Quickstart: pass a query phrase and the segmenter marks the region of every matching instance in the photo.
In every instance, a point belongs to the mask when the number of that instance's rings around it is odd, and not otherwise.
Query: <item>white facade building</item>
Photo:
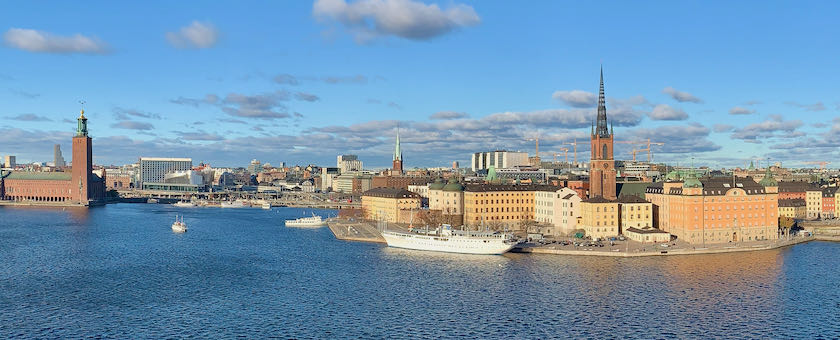
[[[358,160],[358,155],[338,155],[337,158],[337,166],[340,170],[341,173],[344,173],[356,171],[363,171],[363,166],[362,161]]]
[[[555,191],[539,191],[535,192],[534,201],[534,219],[541,224],[540,228],[542,233],[547,235],[562,236],[566,235],[577,228],[577,221],[580,216],[580,205],[581,199],[574,190],[567,188],[562,188]]]
[[[408,185],[407,190],[416,193],[422,197],[425,198],[429,198],[429,185],[427,184],[425,185]]]
[[[164,158],[142,157],[140,159],[140,173],[138,187],[143,189],[143,183],[148,182],[160,183],[164,182],[166,174],[181,171],[187,171],[192,169],[192,158]]]
[[[472,154],[471,159],[471,165],[472,171],[485,170],[492,166],[498,169],[501,168],[512,168],[518,166],[529,166],[528,152],[516,152],[500,150],[502,151],[481,152]]]

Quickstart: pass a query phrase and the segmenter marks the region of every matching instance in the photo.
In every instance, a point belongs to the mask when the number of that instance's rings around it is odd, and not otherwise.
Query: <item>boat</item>
[[[235,200],[237,201],[225,201],[221,202],[221,208],[242,208],[246,207],[245,203],[239,200]]]
[[[176,214],[176,219],[174,223],[173,223],[171,227],[173,232],[178,233],[183,233],[187,231],[187,227],[185,223],[183,221],[183,217],[182,215],[180,220],[179,220],[177,215]]]
[[[152,204],[157,204],[158,202],[158,200],[154,198],[148,198],[147,201],[147,203]]]
[[[178,207],[194,207],[198,206],[194,203],[190,201],[181,201],[174,203],[173,206]]]
[[[318,216],[313,213],[313,217],[305,217],[292,220],[285,220],[285,226],[290,227],[319,227],[325,225],[326,222],[323,220],[321,216]]]
[[[388,230],[383,230],[382,235],[389,247],[442,252],[470,254],[500,255],[509,251],[519,242],[514,239],[512,234],[508,233],[481,231],[470,231],[454,230],[449,224],[444,224],[434,230],[420,230],[410,227],[408,232]]]
[[[263,202],[261,205],[261,208],[266,210],[270,210],[271,208],[271,204],[267,202]]]

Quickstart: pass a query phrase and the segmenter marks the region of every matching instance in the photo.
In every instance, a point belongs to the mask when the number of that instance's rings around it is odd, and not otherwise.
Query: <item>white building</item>
[[[192,158],[166,158],[140,157],[140,173],[138,187],[144,189],[143,183],[147,182],[160,183],[164,182],[165,176],[166,174],[180,171],[192,170]]]
[[[471,159],[471,165],[472,171],[485,170],[492,166],[498,169],[501,168],[512,168],[518,166],[529,166],[528,152],[516,152],[500,150],[502,151],[481,152],[472,154]]]
[[[429,198],[429,185],[427,184],[425,185],[408,185],[407,190],[411,192],[417,193],[419,195],[424,198]]]
[[[363,167],[362,161],[358,160],[358,155],[338,155],[337,158],[337,166],[342,174],[347,172],[362,171]]]
[[[566,235],[577,228],[577,221],[580,216],[580,205],[581,199],[574,190],[567,188],[562,188],[555,191],[539,191],[535,192],[534,201],[534,219],[540,223],[540,232],[547,235],[562,236]]]

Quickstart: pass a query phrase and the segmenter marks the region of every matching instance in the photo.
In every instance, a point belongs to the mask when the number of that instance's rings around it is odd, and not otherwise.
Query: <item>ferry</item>
[[[501,255],[509,251],[518,243],[511,234],[507,233],[480,231],[465,231],[453,230],[449,224],[444,224],[432,231],[417,230],[411,226],[407,232],[388,230],[382,231],[382,235],[389,247],[431,251],[470,254]]]
[[[290,227],[319,227],[325,225],[326,222],[323,220],[321,216],[318,216],[313,213],[313,217],[305,217],[292,220],[285,220],[285,226]]]
[[[194,203],[190,201],[181,201],[174,203],[173,206],[181,208],[186,207],[194,207],[198,206]]]
[[[220,207],[223,208],[245,208],[246,206],[244,202],[239,200],[235,200],[237,201],[225,201],[221,202]]]
[[[173,223],[171,227],[173,232],[178,233],[183,233],[187,231],[187,227],[185,223],[183,221],[183,215],[179,221],[177,214],[176,219],[174,223]]]

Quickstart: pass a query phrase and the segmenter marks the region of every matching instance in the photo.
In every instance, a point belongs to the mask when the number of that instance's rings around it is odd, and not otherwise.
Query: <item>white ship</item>
[[[190,201],[181,201],[174,203],[173,206],[181,208],[186,207],[194,207],[198,206],[194,203]]]
[[[220,208],[242,208],[246,207],[245,203],[243,201],[237,200],[235,201],[222,201],[220,206],[222,207]]]
[[[433,231],[426,232],[412,228],[407,232],[385,230],[381,233],[387,244],[391,247],[420,250],[457,253],[496,255],[505,253],[512,249],[517,243],[511,234],[496,232],[464,231],[453,230],[451,226],[445,224]]]
[[[319,227],[324,225],[325,223],[321,216],[318,216],[313,213],[313,217],[308,217],[300,218],[292,220],[285,220],[285,226],[290,227]]]
[[[261,208],[266,210],[270,210],[271,208],[271,204],[268,202],[264,202],[261,204]]]
[[[187,231],[187,227],[185,223],[183,221],[183,217],[179,220],[176,214],[176,220],[172,225],[171,227],[173,232],[178,233],[183,233]]]

